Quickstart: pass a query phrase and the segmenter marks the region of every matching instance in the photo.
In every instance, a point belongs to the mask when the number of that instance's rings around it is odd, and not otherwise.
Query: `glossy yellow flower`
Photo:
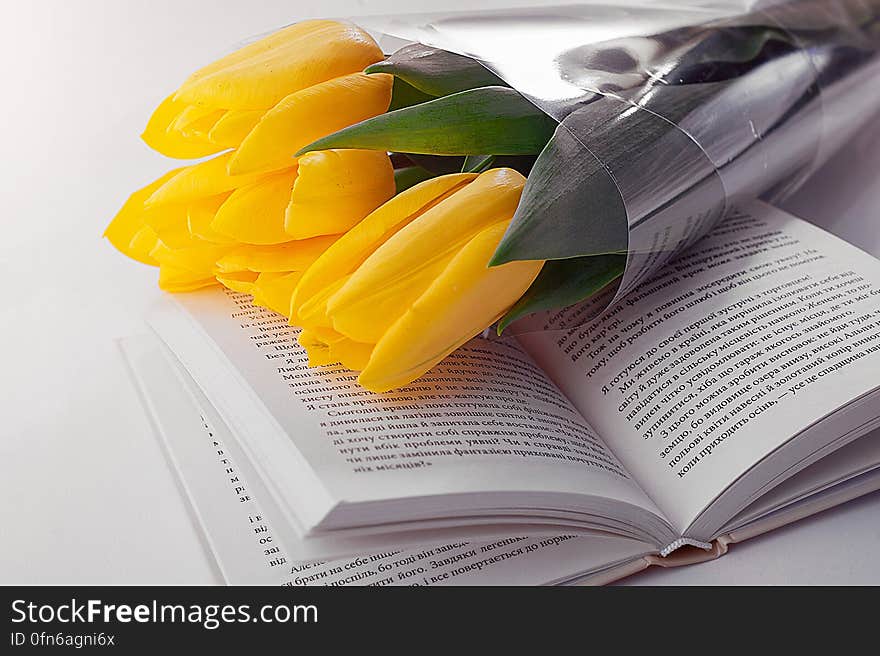
[[[457,192],[476,178],[476,174],[463,173],[443,176],[428,180],[403,192],[378,208],[335,243],[305,272],[294,294],[294,303],[301,318],[310,326],[332,327],[326,312],[326,301],[369,256],[395,233],[446,198]]]
[[[160,266],[159,286],[168,291],[186,291],[219,283],[238,291],[252,293],[263,288],[263,297],[273,299],[265,304],[275,309],[283,306],[277,300],[281,287],[269,274],[302,273],[343,232],[394,194],[393,170],[387,154],[373,151],[348,150],[310,153],[296,166],[283,171],[235,176],[227,172],[228,153],[194,165],[174,170],[132,195],[108,227],[105,234],[118,249],[136,260]],[[289,288],[283,314],[289,317],[289,302],[293,289],[289,276],[284,283]]]
[[[526,179],[511,169],[440,176],[395,195],[394,172],[387,152],[348,149],[311,152],[296,158],[300,148],[331,133],[387,111],[391,98],[392,76],[361,72],[384,56],[375,42],[358,27],[340,22],[321,20],[295,24],[242,48],[197,71],[156,108],[142,136],[147,144],[169,157],[212,158],[172,171],[132,195],[104,233],[127,256],[159,267],[159,286],[167,291],[182,292],[219,284],[253,297],[253,302],[279,313],[303,329],[299,338],[313,365],[338,363],[360,372],[359,382],[368,389],[382,391],[406,385],[427,371],[457,347],[492,324],[524,293],[540,271],[542,262],[513,262],[489,269],[488,262],[514,214]]]
[[[111,223],[105,233],[114,245],[124,253],[146,263],[159,266],[159,287],[167,291],[174,292],[190,291],[217,284],[215,273],[216,262],[234,248],[234,244],[211,241],[191,232],[189,220],[191,207],[185,204],[151,205],[147,202],[151,194],[178,175],[181,171],[174,171],[132,195]],[[134,230],[135,238],[130,241],[127,248],[115,237],[123,235],[123,227],[128,231]],[[144,253],[146,257],[135,257]]]
[[[163,177],[161,184],[149,186],[150,192],[144,202],[148,209],[188,204],[190,213],[188,230],[194,234],[213,241],[237,242],[261,245],[284,243],[293,240],[344,232],[393,195],[395,190],[393,168],[387,153],[364,150],[339,150],[308,153],[294,166],[285,170],[266,173],[230,175],[227,166],[231,153],[225,153],[206,161],[177,170],[173,175]]]
[[[275,170],[288,167],[296,161],[295,152],[317,139],[386,111],[391,101],[392,77],[384,74],[372,75],[354,73],[326,81],[290,95],[268,111],[242,141],[229,164],[230,172],[236,174]]]
[[[491,325],[526,291],[540,271],[542,261],[520,261],[489,268],[487,264],[514,214],[526,178],[511,169],[494,169],[481,174],[456,174],[432,179],[407,190],[376,210],[332,245],[304,273],[294,293],[291,306],[297,322],[304,328],[299,341],[309,353],[311,365],[339,362],[351,369],[360,370],[359,383],[372,391],[387,391],[412,382],[465,342]]]
[[[170,291],[185,291],[219,283],[238,291],[256,294],[258,301],[289,316],[290,296],[303,270],[341,234],[395,194],[393,170],[387,153],[357,150],[314,152],[300,158],[293,157],[299,148],[317,138],[385,111],[390,103],[392,76],[362,74],[363,68],[382,59],[382,51],[369,35],[355,25],[329,20],[313,20],[294,24],[244,47],[196,71],[154,111],[142,136],[148,145],[166,155],[178,158],[197,158],[228,151],[191,166],[175,170],[132,195],[108,227],[105,235],[119,250],[137,260],[160,267],[159,286]]]
[[[164,100],[153,113],[142,136],[149,146],[172,158],[196,158],[237,147],[256,129],[256,134],[240,164],[242,170],[286,168],[293,164],[290,156],[301,146],[343,127],[384,112],[390,101],[391,77],[384,75],[367,76],[360,73],[365,67],[382,59],[382,51],[367,33],[354,25],[328,20],[311,20],[292,25],[244,47],[193,73],[176,92]],[[292,137],[289,149],[280,146]]]
[[[296,178],[284,214],[284,230],[291,238],[304,239],[326,234],[343,233],[352,227],[395,194],[394,171],[387,153],[368,150],[329,150],[308,153],[299,158]]]

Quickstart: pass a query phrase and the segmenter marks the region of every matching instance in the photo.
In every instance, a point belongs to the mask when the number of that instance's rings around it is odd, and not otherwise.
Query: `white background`
[[[0,314],[0,583],[208,583],[217,580],[117,351],[114,339],[141,332],[144,309],[159,296],[155,270],[124,259],[99,235],[129,193],[162,173],[173,164],[150,150],[137,139],[152,108],[190,72],[246,38],[300,18],[393,12],[402,2],[204,0],[2,2],[0,96],[0,279],[3,283]],[[880,583],[880,495],[876,494],[742,545],[737,545],[720,561],[676,570],[656,570],[629,579],[633,583]],[[880,130],[873,130],[839,156],[789,207],[879,255]],[[408,10],[432,8],[430,0],[409,0]],[[443,8],[469,8],[471,1],[445,1]]]

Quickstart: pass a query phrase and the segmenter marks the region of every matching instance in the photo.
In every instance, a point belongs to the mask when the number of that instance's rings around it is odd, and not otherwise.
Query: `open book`
[[[246,295],[216,289],[174,296],[157,309],[149,321],[157,337],[122,344],[146,403],[167,446],[225,578],[231,583],[325,584],[441,584],[607,582],[654,564],[679,564],[722,555],[729,545],[880,487],[880,372],[880,261],[816,227],[758,201],[739,210],[651,280],[591,321],[587,305],[534,319],[536,331],[513,338],[472,340],[410,387],[380,396],[357,387],[355,375],[335,366],[311,370],[284,318],[252,305]]]

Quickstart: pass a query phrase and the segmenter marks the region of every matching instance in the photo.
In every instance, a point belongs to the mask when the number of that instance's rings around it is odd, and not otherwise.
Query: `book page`
[[[420,548],[395,549],[328,561],[298,561],[291,557],[298,549],[283,540],[292,532],[278,530],[284,521],[250,465],[235,445],[235,440],[210,406],[199,407],[196,401],[206,401],[187,374],[164,359],[160,344],[152,337],[125,340],[123,347],[137,384],[189,498],[226,582],[234,585],[333,586],[362,585],[530,585],[562,582],[646,555],[654,550],[652,545],[618,537],[557,535],[508,537],[486,542],[457,541]]]
[[[514,342],[471,341],[413,384],[395,393],[375,394],[357,386],[356,375],[337,366],[309,368],[304,350],[296,344],[297,330],[286,325],[285,318],[251,304],[250,296],[229,291],[209,290],[175,296],[191,326],[186,330],[169,327],[173,321],[152,320],[153,326],[183,363],[242,442],[264,446],[272,439],[285,442],[256,456],[265,469],[260,472],[280,485],[302,483],[303,477],[296,474],[296,457],[302,457],[332,500],[348,504],[451,496],[429,504],[435,516],[457,516],[459,504],[470,513],[480,512],[481,504],[492,509],[537,507],[579,511],[576,497],[589,496],[615,500],[647,512],[656,531],[670,532],[653,504],[571,404]],[[335,524],[323,523],[322,529],[425,518],[425,511],[412,504],[397,504],[389,515],[374,503],[375,516],[360,508]],[[307,503],[317,507],[318,494],[302,488],[278,491],[281,498],[308,497]],[[274,436],[256,425],[264,421],[251,410],[256,406],[275,423]],[[302,522],[308,530],[321,522],[317,515]]]
[[[735,530],[763,516],[806,498],[817,495],[846,481],[876,469],[880,468],[880,430],[876,430],[848,444],[794,475],[746,508],[730,521],[724,530]]]
[[[591,314],[589,306],[558,313],[545,327],[563,330],[523,335],[518,339],[564,391],[679,530],[684,531],[700,512],[745,471],[804,429],[878,387],[880,360],[880,261],[812,225],[757,201],[734,215],[656,276],[598,317],[568,331]]]

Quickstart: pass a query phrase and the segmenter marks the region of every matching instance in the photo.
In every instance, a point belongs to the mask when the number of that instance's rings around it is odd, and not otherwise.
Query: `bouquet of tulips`
[[[879,0],[843,0],[841,11],[830,16],[815,0],[801,0],[758,13],[682,14],[613,38],[591,39],[571,27],[617,14],[591,4],[538,22],[530,12],[432,22],[428,37],[386,55],[368,32],[347,22],[322,20],[297,23],[250,44],[195,72],[154,111],[142,138],[167,157],[205,160],[171,171],[132,195],[107,228],[107,238],[127,256],[159,267],[159,286],[172,293],[222,284],[289,318],[313,366],[337,363],[359,372],[359,384],[373,391],[388,391],[415,380],[460,345],[494,325],[499,332],[525,315],[571,307],[606,289],[618,298],[710,228],[739,197],[792,188],[864,121],[877,97],[854,107],[851,96],[838,97],[838,84],[877,74]],[[829,141],[827,109],[836,99],[850,109]],[[519,36],[543,32],[525,65]],[[791,5],[798,19],[787,25]]]

